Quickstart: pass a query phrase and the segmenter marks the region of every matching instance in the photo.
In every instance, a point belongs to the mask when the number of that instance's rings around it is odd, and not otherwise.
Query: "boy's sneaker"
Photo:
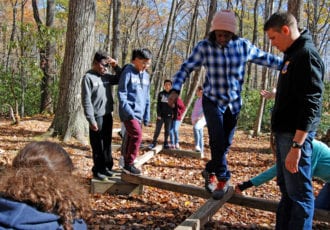
[[[149,150],[153,150],[156,146],[156,143],[153,143],[149,145],[148,148]]]
[[[108,177],[113,177],[114,176],[114,172],[110,170],[107,168],[106,167],[104,175],[106,175]]]
[[[215,190],[213,191],[212,196],[214,199],[219,200],[221,199],[228,190],[229,185],[229,181],[219,181]]]
[[[123,169],[124,169],[124,171],[132,174],[139,175],[141,174],[141,171],[133,165],[125,165]]]
[[[106,175],[99,172],[98,172],[95,174],[94,175],[95,178],[100,180],[103,181],[107,181],[108,179],[108,177]]]
[[[213,173],[209,173],[205,170],[203,170],[202,175],[205,180],[205,188],[208,192],[212,193],[217,187],[217,179],[215,174]]]
[[[169,144],[164,144],[163,147],[163,149],[169,149],[170,148]]]

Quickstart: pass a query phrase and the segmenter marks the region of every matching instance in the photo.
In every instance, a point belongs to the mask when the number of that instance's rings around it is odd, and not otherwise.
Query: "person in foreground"
[[[46,141],[40,142],[32,142],[26,145],[16,156],[13,160],[11,167],[5,169],[0,175],[0,229],[11,229],[42,230],[47,229],[84,230],[88,228],[83,219],[88,219],[90,216],[90,208],[88,194],[72,174],[74,166],[67,152],[58,144]]]
[[[150,118],[150,76],[146,69],[151,65],[152,52],[149,49],[143,48],[133,50],[131,63],[127,65],[122,72],[118,87],[119,111],[120,120],[124,125],[126,130],[122,142],[121,154],[124,158],[124,166],[123,168],[124,172],[135,174],[141,174],[141,170],[134,166],[134,161],[138,155],[140,146],[142,139],[142,123],[148,125]]]
[[[243,87],[245,67],[248,62],[266,66],[276,69],[280,69],[282,64],[282,59],[259,49],[249,41],[236,35],[237,29],[237,24],[234,12],[225,10],[216,13],[212,21],[209,37],[201,41],[194,47],[192,52],[186,61],[182,64],[180,70],[173,76],[173,86],[168,100],[170,105],[174,104],[180,93],[182,85],[189,76],[192,71],[205,67],[206,71],[203,94],[202,99],[203,109],[207,125],[209,138],[209,144],[211,151],[211,160],[207,163],[202,175],[205,179],[205,186],[206,190],[212,193],[213,198],[217,199],[221,199],[228,188],[230,176],[231,177],[227,162],[226,156],[231,146],[238,117],[242,104],[241,91]]]
[[[114,164],[113,161],[111,149],[113,119],[112,115],[114,100],[113,102],[111,86],[118,84],[121,70],[116,61],[110,57],[105,52],[99,51],[95,53],[92,65],[92,69],[88,71],[83,77],[81,94],[82,98],[82,104],[86,118],[89,124],[89,135],[93,158],[93,166],[92,168],[93,176],[101,180],[106,180],[113,175],[112,169]],[[111,74],[107,73],[107,68],[111,66],[115,69],[116,74]]]
[[[277,174],[277,183],[280,187],[281,197],[276,214],[276,229],[288,229],[292,230],[297,229],[312,229],[312,223],[314,211],[314,200],[312,184],[312,141],[319,125],[321,114],[324,71],[324,65],[312,41],[311,37],[307,31],[299,32],[297,22],[294,16],[287,12],[276,12],[268,19],[264,25],[264,29],[272,44],[284,53],[284,63],[279,76],[276,92],[275,103],[272,111],[271,120],[271,128],[275,138]]]
[[[315,200],[315,208],[324,209],[330,211],[330,148],[325,144],[320,141],[314,139],[312,142],[312,146],[313,150],[311,158],[312,176],[319,178],[325,182],[323,188],[319,191],[318,195]],[[263,184],[276,177],[276,171],[277,167],[275,163],[273,166],[247,181],[240,183],[235,187],[235,192],[239,193],[253,186],[259,186]]]

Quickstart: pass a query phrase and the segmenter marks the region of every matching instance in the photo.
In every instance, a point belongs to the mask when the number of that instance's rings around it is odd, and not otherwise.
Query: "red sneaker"
[[[219,181],[217,184],[216,189],[213,191],[212,196],[213,198],[217,200],[221,199],[228,190],[229,185],[229,181]]]
[[[214,173],[209,173],[205,170],[203,170],[202,175],[205,180],[205,188],[208,192],[212,193],[217,187],[217,179]]]

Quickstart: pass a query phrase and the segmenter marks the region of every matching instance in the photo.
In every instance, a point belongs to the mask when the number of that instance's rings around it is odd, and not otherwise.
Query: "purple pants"
[[[125,129],[126,129],[122,144],[122,155],[124,156],[125,164],[126,165],[133,165],[134,160],[135,160],[139,153],[140,143],[141,145],[142,139],[142,129],[141,125],[139,121],[135,119],[131,119],[133,120],[124,121]]]

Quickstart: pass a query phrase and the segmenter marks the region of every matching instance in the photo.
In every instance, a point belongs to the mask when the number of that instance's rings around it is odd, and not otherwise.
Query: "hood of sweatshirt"
[[[0,229],[13,229],[36,230],[42,230],[49,229],[58,230],[62,230],[63,228],[58,222],[60,218],[55,214],[38,211],[37,209],[24,203],[18,202],[3,198],[0,198]],[[86,223],[82,220],[76,220],[73,224],[74,229],[87,229]]]

